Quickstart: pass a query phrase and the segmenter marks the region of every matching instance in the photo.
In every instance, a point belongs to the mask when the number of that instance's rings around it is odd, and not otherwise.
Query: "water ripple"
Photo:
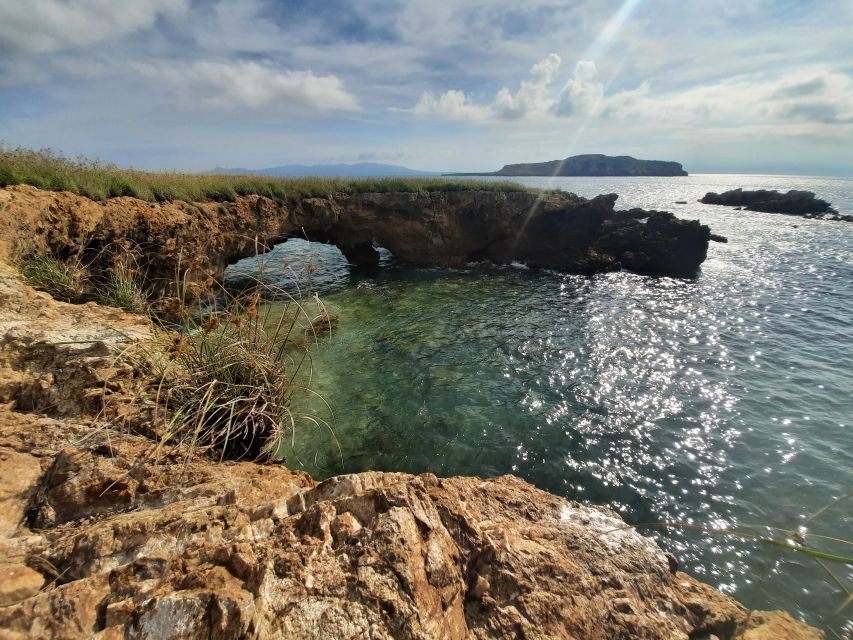
[[[332,405],[344,463],[327,437],[306,427],[287,463],[320,476],[367,469],[482,475],[513,473],[560,495],[613,507],[632,523],[675,521],[713,527],[759,524],[795,528],[822,506],[853,488],[853,451],[850,446],[853,387],[853,225],[794,219],[694,204],[679,208],[672,203],[732,187],[811,188],[853,214],[853,181],[770,177],[697,176],[684,179],[563,179],[561,186],[589,196],[612,190],[622,194],[621,205],[668,209],[702,219],[731,242],[713,246],[699,278],[692,281],[614,273],[587,278],[512,268],[475,267],[467,270],[408,269],[385,257],[385,268],[369,274],[351,273],[337,250],[292,242],[266,256],[268,277],[285,282],[299,259],[319,259],[314,283],[341,321],[335,337],[315,353],[315,387]],[[762,545],[689,529],[648,529],[680,559],[684,568],[757,608],[786,608],[815,623],[844,602],[837,585],[811,560]],[[842,536],[853,530],[853,500],[825,514],[811,530]]]

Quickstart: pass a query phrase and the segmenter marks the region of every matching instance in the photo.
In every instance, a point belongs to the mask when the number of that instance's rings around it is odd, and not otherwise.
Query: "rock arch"
[[[18,254],[34,244],[64,255],[81,255],[120,241],[139,246],[141,266],[150,282],[160,289],[174,282],[178,273],[201,287],[223,276],[226,267],[238,260],[264,252],[294,236],[336,245],[353,265],[371,265],[379,261],[374,245],[385,247],[401,261],[421,266],[461,266],[472,261],[487,260],[501,264],[517,261],[533,266],[575,273],[590,273],[624,268],[638,272],[692,278],[706,257],[711,230],[697,221],[684,221],[665,211],[615,211],[615,193],[588,199],[562,192],[544,195],[531,192],[457,191],[346,194],[281,201],[259,196],[241,196],[233,202],[171,202],[154,204],[122,196],[99,202],[65,192],[45,192],[25,185],[0,189],[0,253]]]

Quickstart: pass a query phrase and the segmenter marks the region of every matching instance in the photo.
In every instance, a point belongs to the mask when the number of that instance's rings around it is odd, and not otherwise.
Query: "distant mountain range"
[[[357,163],[355,164],[326,164],[304,165],[296,164],[260,169],[232,168],[217,167],[209,173],[220,175],[258,175],[288,177],[318,176],[323,177],[384,177],[407,176],[434,176],[439,174],[434,172],[418,171],[401,166],[377,163]]]
[[[515,164],[506,165],[498,171],[489,173],[456,173],[444,175],[463,176],[505,176],[509,177],[532,176],[682,176],[688,175],[680,163],[668,161],[650,160],[642,160],[627,156],[609,156],[598,154],[587,154],[569,157],[564,160],[555,160],[546,162]]]

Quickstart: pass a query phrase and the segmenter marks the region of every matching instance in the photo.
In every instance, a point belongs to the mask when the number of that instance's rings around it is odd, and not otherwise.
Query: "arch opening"
[[[393,260],[393,256],[388,250],[370,243],[361,244],[342,248],[333,243],[301,238],[289,238],[274,244],[266,253],[242,259],[230,265],[225,269],[223,281],[227,287],[239,289],[258,281],[280,288],[289,295],[300,297],[309,293],[327,294],[351,285],[355,274],[362,275],[374,268],[379,268]]]

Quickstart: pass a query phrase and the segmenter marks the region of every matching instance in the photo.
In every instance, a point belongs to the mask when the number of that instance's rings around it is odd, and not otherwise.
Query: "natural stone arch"
[[[284,201],[258,196],[245,196],[228,203],[147,202],[125,197],[98,202],[74,194],[46,192],[30,187],[20,186],[4,189],[6,209],[0,222],[0,254],[18,255],[36,245],[60,255],[73,256],[120,241],[137,245],[141,250],[140,267],[151,285],[161,293],[179,279],[196,284],[199,291],[222,277],[227,265],[270,248],[292,236],[335,244],[354,265],[377,264],[376,244],[386,248],[404,263],[426,266],[460,266],[479,259],[502,264],[518,261],[532,266],[576,273],[590,273],[624,268],[638,272],[683,277],[695,276],[706,255],[711,230],[697,221],[680,220],[670,213],[643,210],[615,211],[615,193],[588,199],[568,193],[537,194],[533,192],[463,191],[339,194],[321,198],[295,198]]]

